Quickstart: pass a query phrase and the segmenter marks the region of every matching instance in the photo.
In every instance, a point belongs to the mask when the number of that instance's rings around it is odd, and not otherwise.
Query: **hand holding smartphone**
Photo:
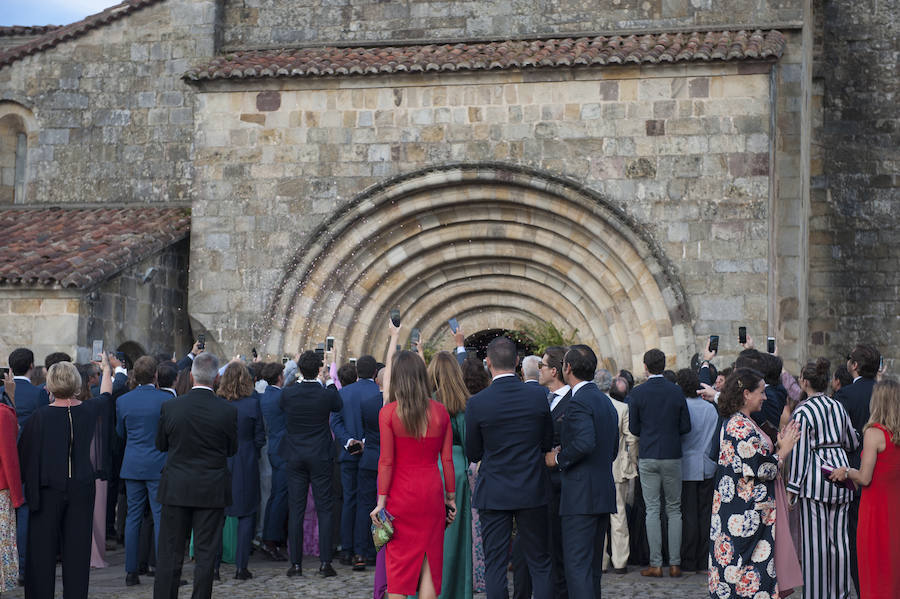
[[[739,345],[743,345],[747,343],[747,328],[744,326],[740,326],[738,331],[739,335]]]
[[[768,337],[767,340],[767,351],[770,355],[775,353],[775,338],[773,337]]]
[[[708,348],[710,352],[717,352],[719,345],[719,335],[710,335],[709,339]]]
[[[390,312],[390,318],[392,323],[394,327],[399,327],[401,323],[401,315],[399,309],[394,308]]]

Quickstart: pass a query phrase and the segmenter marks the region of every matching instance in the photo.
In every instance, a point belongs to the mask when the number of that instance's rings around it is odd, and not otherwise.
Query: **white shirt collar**
[[[540,384],[538,379],[528,379],[523,382],[527,383],[531,383],[531,382],[535,383]]]
[[[550,410],[552,411],[566,394],[570,388],[568,385],[564,385],[557,390],[552,392],[554,396],[550,404]]]
[[[174,388],[170,388],[166,387],[168,388],[160,388],[160,390],[166,391],[171,393],[173,396],[177,396],[177,393]]]
[[[30,383],[31,382],[29,377],[22,375],[16,375],[12,378],[14,378],[14,380],[24,380]]]
[[[852,382],[854,383],[863,377],[859,376],[858,376],[854,378]]]
[[[194,385],[192,388],[192,390],[197,389],[204,389],[213,392],[213,390],[211,387],[203,385]]]
[[[648,376],[648,380],[654,378],[661,378],[665,376],[662,374],[651,374],[649,375]]]
[[[504,377],[507,377],[516,376],[515,373],[504,373],[495,376],[492,378],[492,382]]]
[[[585,385],[589,383],[591,381],[582,381],[578,383],[571,389],[573,397],[577,392],[579,390]]]

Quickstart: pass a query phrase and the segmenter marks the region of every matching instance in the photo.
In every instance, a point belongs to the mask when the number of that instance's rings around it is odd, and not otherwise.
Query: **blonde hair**
[[[254,390],[253,382],[248,369],[242,364],[235,362],[231,362],[226,368],[218,387],[217,392],[218,395],[230,401],[235,401],[252,395]]]
[[[881,381],[877,382],[874,386],[870,404],[870,417],[862,432],[878,423],[891,433],[894,445],[900,446],[900,384],[894,377],[884,377]]]
[[[76,367],[70,361],[62,361],[52,365],[48,371],[46,377],[46,386],[56,399],[72,399],[81,391],[82,379]]]
[[[428,378],[436,400],[443,404],[451,417],[465,410],[467,400],[469,395],[463,379],[462,371],[456,358],[446,351],[442,351],[434,356],[428,367]]]
[[[389,402],[397,402],[396,412],[401,423],[409,435],[421,440],[427,431],[428,419],[428,412],[430,405],[427,370],[424,363],[418,355],[409,351],[401,351],[394,356],[390,374]]]

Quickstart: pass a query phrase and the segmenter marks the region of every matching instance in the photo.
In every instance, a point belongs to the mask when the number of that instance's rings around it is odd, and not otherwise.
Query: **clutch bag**
[[[386,509],[382,509],[377,515],[378,522],[377,526],[374,522],[371,526],[371,530],[374,544],[377,551],[381,550],[383,546],[390,541],[394,533],[394,528],[392,522],[394,518]]]

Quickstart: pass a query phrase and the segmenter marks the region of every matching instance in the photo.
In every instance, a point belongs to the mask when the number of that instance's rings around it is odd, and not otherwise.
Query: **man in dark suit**
[[[169,453],[159,482],[158,501],[162,504],[159,534],[159,551],[153,599],[176,599],[181,576],[183,558],[187,539],[193,528],[195,564],[193,599],[210,599],[218,551],[222,541],[225,507],[231,504],[231,479],[226,460],[237,452],[237,409],[216,396],[212,388],[218,374],[218,359],[210,353],[201,353],[194,358],[191,368],[192,390],[184,395],[162,404],[155,444],[157,450]]]
[[[852,384],[842,388],[833,396],[845,408],[858,435],[862,435],[862,431],[870,416],[870,401],[880,363],[880,355],[877,349],[869,344],[857,344],[847,357],[847,368],[853,378]],[[848,532],[850,539],[851,574],[857,594],[859,594],[857,544],[856,543],[860,497],[856,492],[850,506],[848,522]],[[848,454],[850,466],[859,469],[861,461],[861,452],[862,442],[857,450]]]
[[[515,519],[528,566],[536,599],[550,599],[553,595],[552,570],[547,541],[547,506],[550,496],[549,476],[543,464],[543,454],[552,448],[553,426],[546,395],[539,388],[519,381],[515,374],[517,360],[515,343],[506,337],[497,337],[487,347],[487,364],[494,378],[491,385],[471,398],[466,409],[466,454],[472,462],[481,462],[473,496],[473,506],[479,510],[485,558],[485,578],[488,599],[507,598],[507,569],[513,523]]]
[[[571,397],[561,429],[560,446],[545,456],[548,467],[558,466],[561,470],[562,487],[560,510],[568,592],[573,599],[592,599],[601,597],[602,558],[604,543],[609,526],[609,515],[616,512],[616,494],[612,471],[612,465],[618,450],[618,420],[616,412],[608,397],[600,391],[592,381],[597,363],[595,353],[586,345],[574,345],[565,355],[563,366],[564,378],[571,388]]]
[[[158,546],[161,507],[157,500],[160,475],[167,457],[155,448],[155,439],[163,403],[171,399],[171,395],[155,387],[157,363],[152,356],[143,356],[135,362],[133,370],[134,381],[137,386],[131,391],[121,396],[116,402],[116,431],[120,438],[126,439],[123,461],[120,477],[125,483],[127,498],[127,512],[125,530],[126,564],[126,586],[132,586],[140,583],[138,574],[140,530],[146,504],[149,500],[154,526],[154,547]]]
[[[535,384],[548,390],[547,396],[553,422],[553,447],[559,446],[561,429],[571,396],[570,387],[563,381],[563,361],[567,347],[551,346],[546,349],[537,366],[538,378]],[[559,513],[561,490],[561,472],[555,465],[550,468],[551,495],[548,507],[548,522],[549,544],[553,570],[554,594],[555,599],[566,599],[568,596],[566,584],[561,522]],[[532,595],[532,587],[521,543],[518,538],[513,544],[512,560],[514,583],[513,599],[529,599]]]
[[[261,396],[260,405],[267,431],[267,454],[271,469],[271,489],[265,508],[261,550],[271,559],[278,561],[288,560],[278,548],[285,543],[285,525],[288,515],[287,469],[284,461],[278,453],[285,433],[284,415],[280,406],[284,381],[283,366],[277,362],[263,365],[261,375],[268,385]]]
[[[289,549],[292,565],[286,574],[290,577],[302,575],[303,523],[309,489],[311,484],[317,513],[319,532],[320,567],[317,573],[323,577],[336,576],[332,566],[333,506],[332,481],[334,450],[329,424],[329,414],[341,411],[342,401],[337,391],[325,388],[321,382],[324,377],[322,358],[312,351],[307,351],[299,356],[298,366],[302,379],[283,390],[280,405],[284,415],[285,433],[279,448],[280,457],[286,462],[289,503]]]
[[[360,407],[363,425],[365,448],[359,462],[358,491],[358,518],[356,526],[368,531],[371,520],[369,515],[377,503],[377,481],[378,463],[380,456],[380,439],[379,414],[383,404],[383,397],[381,391],[376,395],[371,395],[362,400]],[[373,564],[376,554],[371,535],[367,533],[366,538],[364,558],[367,564]],[[361,522],[359,514],[366,520]],[[376,374],[376,384],[380,379]]]
[[[658,349],[651,349],[644,354],[644,362],[647,381],[632,390],[628,399],[629,409],[629,428],[632,434],[639,437],[639,470],[642,495],[646,505],[646,523],[651,565],[640,573],[644,576],[662,577],[662,538],[660,514],[660,491],[665,493],[668,528],[669,574],[673,577],[681,576],[680,562],[681,528],[681,435],[691,430],[690,414],[683,393],[677,385],[668,381],[662,376],[666,361],[665,353]]]
[[[340,389],[340,394],[343,405],[342,409],[331,417],[331,425],[336,439],[342,448],[339,457],[343,498],[340,533],[341,545],[344,552],[343,561],[351,563],[355,569],[364,571],[367,539],[370,535],[369,522],[369,512],[361,509],[357,498],[360,459],[364,451],[362,418],[360,408],[361,404],[365,399],[380,395],[380,391],[374,380],[376,374],[376,361],[372,355],[364,355],[358,359],[356,365],[358,381]]]

